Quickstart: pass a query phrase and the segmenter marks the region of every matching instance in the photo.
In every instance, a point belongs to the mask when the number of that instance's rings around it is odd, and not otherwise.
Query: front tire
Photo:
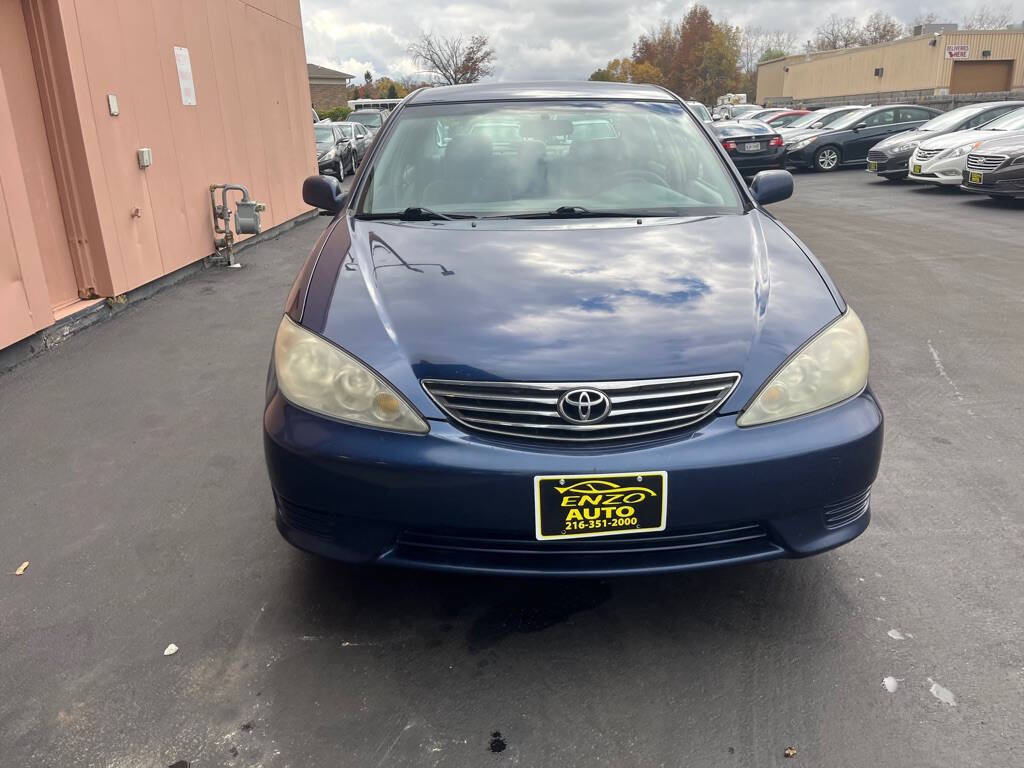
[[[353,152],[350,156],[350,173],[355,176],[356,170],[356,162],[355,153]]]
[[[835,170],[838,166],[840,161],[839,151],[835,146],[829,145],[818,149],[814,156],[813,165],[816,171],[823,172],[827,172]]]

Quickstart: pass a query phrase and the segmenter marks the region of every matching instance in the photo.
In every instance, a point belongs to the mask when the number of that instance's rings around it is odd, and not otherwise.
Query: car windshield
[[[788,125],[791,128],[802,128],[807,127],[816,122],[822,122],[826,124],[829,118],[836,119],[843,113],[831,113],[811,112],[811,113],[801,116]]]
[[[729,169],[690,113],[674,102],[581,101],[546,101],[411,105],[403,111],[372,167],[357,207],[357,215],[379,215],[411,209],[427,209],[434,214],[496,216],[540,216],[551,213],[670,216],[741,212],[743,203]],[[516,137],[511,141],[494,141],[490,131],[473,130],[480,125],[502,126],[502,138]]]
[[[1019,130],[1024,130],[1024,108],[1020,108],[1002,116],[984,125],[982,130],[1012,131]]]
[[[840,118],[831,123],[830,127],[837,130],[841,130],[851,128],[864,120],[868,115],[872,113],[873,108],[868,107],[844,115]]]
[[[348,122],[357,122],[370,127],[379,127],[383,123],[379,113],[361,112],[356,111],[348,116]]]
[[[714,126],[715,133],[724,138],[743,136],[768,134],[773,132],[772,128],[763,122],[752,120],[745,120],[741,122],[725,123],[720,123]]]
[[[697,102],[686,102],[687,106],[696,114],[698,118],[709,123],[712,118],[707,108],[703,103]]]
[[[349,139],[353,139],[353,127],[350,125],[340,125],[339,127],[341,131],[344,138]]]
[[[966,120],[972,116],[987,109],[990,109],[990,105],[973,105],[961,107],[939,115],[921,125],[917,130],[924,131],[934,131],[945,130],[956,127],[960,123]]]
[[[318,144],[324,144],[334,142],[334,136],[333,129],[329,126],[314,126],[315,142]]]

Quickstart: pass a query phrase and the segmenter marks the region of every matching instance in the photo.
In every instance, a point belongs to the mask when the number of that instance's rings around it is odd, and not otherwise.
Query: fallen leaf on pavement
[[[174,654],[179,650],[177,645],[171,642],[165,649],[163,653],[166,657]]]
[[[784,756],[787,758],[795,758],[797,751],[795,747],[789,746],[784,751]]]
[[[30,561],[24,561],[16,570],[14,574],[19,576],[24,574],[30,565]]]

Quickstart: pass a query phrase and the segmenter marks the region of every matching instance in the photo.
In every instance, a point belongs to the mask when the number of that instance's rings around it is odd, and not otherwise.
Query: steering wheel
[[[611,176],[608,181],[609,185],[621,181],[644,181],[664,187],[669,188],[668,182],[658,174],[651,171],[636,169],[628,169],[616,173]]]

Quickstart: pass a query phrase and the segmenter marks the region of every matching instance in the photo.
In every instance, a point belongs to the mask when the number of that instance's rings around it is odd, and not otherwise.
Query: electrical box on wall
[[[141,148],[137,150],[138,165],[141,169],[145,169],[152,165],[152,153],[150,148]]]
[[[116,94],[110,93],[107,94],[108,108],[109,114],[112,116],[119,116],[119,109],[118,102]]]

